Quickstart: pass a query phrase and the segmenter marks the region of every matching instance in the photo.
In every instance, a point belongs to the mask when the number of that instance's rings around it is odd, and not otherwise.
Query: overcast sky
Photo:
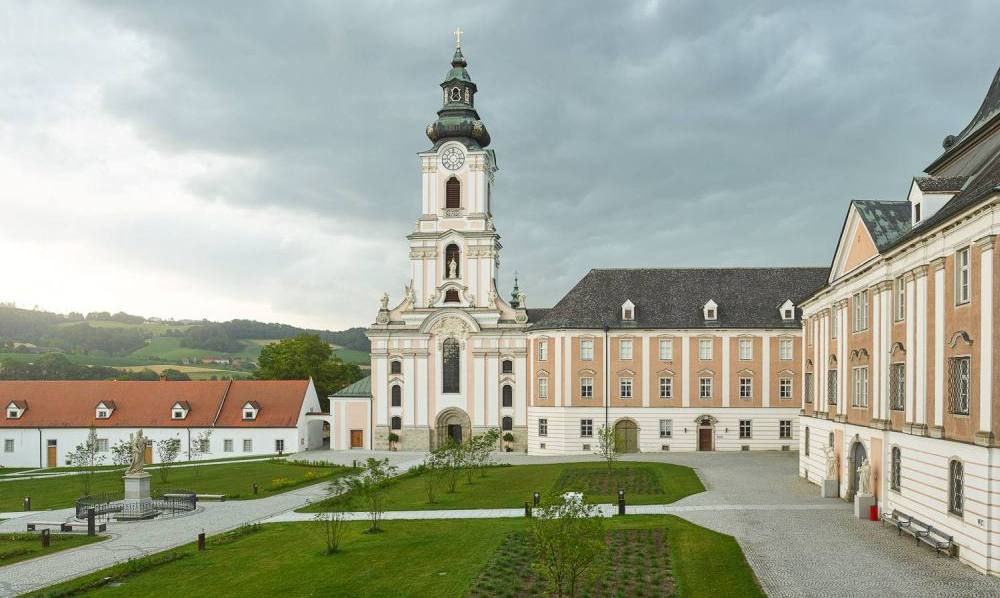
[[[123,310],[148,316],[219,319],[248,318],[335,329],[372,323],[383,290],[399,301],[408,273],[407,241],[420,210],[418,152],[430,146],[423,128],[434,119],[458,26],[464,30],[463,49],[479,91],[476,106],[490,131],[500,167],[492,205],[503,245],[500,289],[508,297],[515,269],[532,308],[552,305],[592,267],[828,265],[848,202],[852,198],[904,199],[910,181],[973,116],[1000,62],[995,40],[1000,4],[993,2],[588,2],[248,2],[2,2],[0,19],[0,300],[58,311]]]

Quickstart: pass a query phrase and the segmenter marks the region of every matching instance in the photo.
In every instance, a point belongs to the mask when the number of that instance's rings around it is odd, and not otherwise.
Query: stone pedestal
[[[854,500],[854,513],[857,518],[864,520],[870,519],[869,518],[870,507],[877,504],[876,498],[872,495],[864,495],[856,494]]]
[[[115,518],[121,520],[133,520],[148,519],[156,516],[157,512],[153,509],[153,504],[150,494],[150,474],[142,472],[134,474],[127,474],[123,477],[125,489],[122,511]]]
[[[821,497],[826,498],[839,498],[839,481],[836,479],[826,479],[822,481],[821,490]]]

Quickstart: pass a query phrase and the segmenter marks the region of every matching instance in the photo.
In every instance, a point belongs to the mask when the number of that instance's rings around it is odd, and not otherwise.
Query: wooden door
[[[363,448],[363,430],[350,430],[350,448]]]
[[[152,443],[148,442],[145,447],[144,456],[144,464],[153,464],[153,452]]]
[[[57,467],[57,447],[54,445],[48,445],[47,448],[47,467]]]
[[[712,428],[699,428],[699,435],[698,450],[703,451],[712,451]]]

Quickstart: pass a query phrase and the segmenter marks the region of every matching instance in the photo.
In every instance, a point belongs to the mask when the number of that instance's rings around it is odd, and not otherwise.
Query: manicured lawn
[[[106,539],[106,536],[88,536],[80,534],[60,534],[54,533],[50,535],[50,545],[47,549],[42,547],[40,533],[5,533],[0,535],[0,567],[21,561],[88,544]]]
[[[387,492],[385,501],[387,510],[414,510],[480,508],[516,508],[531,500],[534,491],[540,492],[545,497],[570,491],[583,492],[585,501],[593,503],[611,503],[617,501],[617,490],[622,483],[628,504],[652,504],[669,503],[705,490],[692,468],[664,463],[619,462],[615,467],[615,480],[609,480],[605,465],[599,462],[537,465],[502,466],[486,468],[484,478],[475,472],[472,484],[468,484],[464,473],[460,478],[454,493],[446,493],[446,483],[438,481],[434,503],[428,503],[423,479],[420,475],[407,474],[396,480]],[[328,508],[328,502],[319,502],[300,510],[310,512],[322,511]]]
[[[318,523],[275,524],[264,526],[259,531],[210,539],[206,552],[198,553],[192,545],[108,569],[35,593],[40,596],[66,595],[73,590],[90,586],[97,594],[147,596],[203,595],[208,596],[244,596],[251,587],[255,595],[406,596],[468,596],[510,536],[528,529],[525,519],[494,520],[389,521],[384,523],[385,533],[374,535],[361,534],[367,523],[351,523],[339,554],[327,556]],[[661,584],[668,580],[680,596],[763,596],[735,540],[671,516],[641,517],[631,516],[608,520],[608,531],[616,537],[629,530],[644,530],[639,534],[652,542],[668,543],[669,565],[654,558],[646,563],[658,563]],[[103,581],[107,576],[118,585],[111,587]]]
[[[184,489],[206,494],[225,494],[228,499],[254,499],[252,487],[255,481],[259,488],[258,498],[287,491],[292,488],[343,475],[354,471],[347,467],[316,465],[307,466],[292,464],[280,459],[242,463],[225,463],[197,467],[171,468],[165,483],[157,470],[150,471],[153,492],[160,490]],[[13,511],[21,509],[23,496],[31,496],[33,510],[70,507],[83,493],[81,476],[64,476],[44,479],[32,479],[0,482],[0,511]],[[96,472],[93,477],[91,493],[123,493],[122,470]]]

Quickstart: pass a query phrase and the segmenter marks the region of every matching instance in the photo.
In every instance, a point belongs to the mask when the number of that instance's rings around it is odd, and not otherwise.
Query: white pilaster
[[[879,287],[875,287],[872,293],[872,316],[871,329],[872,335],[870,363],[870,377],[871,405],[873,417],[878,418],[881,411],[881,402],[884,397],[881,387],[882,362],[885,356],[880,348],[884,337],[883,321],[886,316],[885,303],[885,298]]]
[[[915,421],[914,387],[915,371],[915,301],[915,283],[911,275],[904,276],[906,297],[905,304],[905,350],[905,365],[906,373],[904,386],[905,390],[904,400],[905,412],[904,422],[911,423]]]
[[[915,334],[914,359],[915,363],[914,378],[915,423],[919,425],[926,425],[927,421],[926,415],[927,343],[927,284],[926,267],[922,267],[917,270],[915,284],[916,288],[915,307]]]
[[[761,377],[762,407],[770,407],[770,349],[769,345],[770,338],[766,333],[762,337],[762,368]]]
[[[731,337],[723,333],[721,342],[722,346],[722,383],[721,394],[723,407],[730,407],[730,362],[729,358],[730,354],[730,341]]]
[[[681,345],[682,361],[683,367],[681,373],[681,401],[684,408],[690,407],[690,382],[691,378],[690,373],[693,368],[690,357],[690,344],[693,340],[688,336],[678,337]]]
[[[992,432],[992,396],[993,370],[992,339],[993,329],[993,249],[994,235],[990,235],[976,241],[980,251],[980,282],[978,292],[980,304],[980,340],[979,365],[980,370],[979,381],[979,432]]]
[[[934,425],[939,428],[943,426],[944,396],[944,381],[945,377],[944,366],[944,311],[945,301],[944,280],[945,276],[944,259],[934,266],[934,311],[935,315],[934,322],[935,331],[934,338],[934,361],[935,365],[934,394]]]
[[[648,334],[644,334],[641,338],[643,358],[641,371],[637,375],[638,379],[641,380],[642,388],[642,407],[649,407],[650,403],[651,382],[652,378],[650,375],[650,360],[651,340]]]

